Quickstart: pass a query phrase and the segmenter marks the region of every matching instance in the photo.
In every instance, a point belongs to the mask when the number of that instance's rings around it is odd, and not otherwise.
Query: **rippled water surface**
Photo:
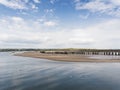
[[[5,53],[0,53],[0,90],[120,90],[120,63],[90,63],[70,62],[65,62],[53,61],[41,59],[30,58],[26,57],[22,57],[14,56],[10,53],[9,53],[3,52]]]

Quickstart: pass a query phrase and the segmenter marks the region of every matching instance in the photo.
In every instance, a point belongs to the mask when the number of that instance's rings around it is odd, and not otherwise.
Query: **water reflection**
[[[48,60],[38,59],[23,57],[12,56],[11,53],[0,53],[0,90],[120,90],[120,63],[83,63],[75,62],[77,63],[71,62],[66,62],[52,61]]]
[[[104,59],[102,60],[108,59],[106,60],[111,59],[120,59],[120,56],[114,56],[110,55],[112,56],[108,55],[92,55],[94,56],[89,56],[90,58],[97,59]]]

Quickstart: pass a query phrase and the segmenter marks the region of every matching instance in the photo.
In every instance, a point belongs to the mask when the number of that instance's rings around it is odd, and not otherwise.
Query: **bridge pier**
[[[75,50],[71,51],[67,50],[69,51],[65,50],[60,50],[62,51],[56,50],[58,51],[54,50],[56,51],[52,50],[54,51],[50,50],[51,51],[47,50],[49,51],[43,51],[45,52],[41,51],[41,53],[52,54],[73,54],[86,55],[109,55],[116,56],[120,56],[120,50],[112,50],[114,49],[110,50],[109,49],[107,50],[103,50],[105,49],[101,50],[97,49],[98,50],[94,49],[96,50],[92,49],[94,50],[89,49],[87,50],[88,49],[85,49],[81,50]]]

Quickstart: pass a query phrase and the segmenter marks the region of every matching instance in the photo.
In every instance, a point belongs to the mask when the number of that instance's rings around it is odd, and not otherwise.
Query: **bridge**
[[[47,50],[43,52],[40,53],[53,54],[73,54],[86,55],[107,55],[120,56],[120,49],[81,49],[71,50],[67,49],[69,50],[48,50],[47,52]]]

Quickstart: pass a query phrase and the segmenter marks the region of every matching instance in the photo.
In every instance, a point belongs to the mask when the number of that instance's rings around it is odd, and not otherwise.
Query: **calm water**
[[[40,59],[38,59],[23,57],[13,56],[11,53],[7,53],[3,52],[5,53],[0,53],[0,90],[120,90],[120,63],[83,63],[75,62],[77,63],[69,62],[64,62],[52,61]]]
[[[114,59],[112,60],[116,59],[119,59],[120,61],[120,56],[114,56],[110,55],[112,56],[108,55],[95,55],[91,56],[90,54],[89,58],[98,59],[98,60],[101,59],[105,60],[105,59],[109,60],[107,59]]]

